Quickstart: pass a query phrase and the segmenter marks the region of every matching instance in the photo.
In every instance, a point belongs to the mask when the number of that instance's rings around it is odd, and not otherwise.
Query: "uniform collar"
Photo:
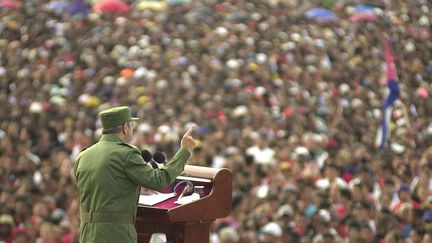
[[[121,138],[114,134],[105,134],[101,137],[100,141],[104,141],[119,142],[124,142]]]

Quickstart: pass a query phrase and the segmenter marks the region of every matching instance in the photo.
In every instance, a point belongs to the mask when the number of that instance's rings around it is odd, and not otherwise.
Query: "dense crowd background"
[[[97,113],[110,106],[128,105],[139,118],[133,143],[142,148],[164,151],[169,157],[178,149],[180,136],[192,122],[199,125],[195,135],[200,141],[190,162],[197,165],[230,168],[234,176],[233,208],[231,216],[215,221],[211,242],[432,242],[432,118],[431,81],[432,73],[431,2],[427,0],[388,1],[369,1],[379,8],[379,21],[354,23],[348,19],[353,6],[365,1],[235,0],[224,1],[208,0],[169,6],[162,11],[132,9],[128,14],[107,13],[71,16],[61,11],[53,12],[44,7],[50,1],[26,0],[19,9],[0,9],[0,236],[0,242],[76,242],[79,223],[79,207],[71,169],[78,153],[98,140],[102,128]],[[392,112],[391,136],[384,150],[378,150],[375,144],[376,133],[382,118],[382,109],[386,86],[383,42],[385,32],[391,40],[402,93]],[[324,6],[334,11],[341,20],[328,23],[306,20],[301,15],[307,8]]]

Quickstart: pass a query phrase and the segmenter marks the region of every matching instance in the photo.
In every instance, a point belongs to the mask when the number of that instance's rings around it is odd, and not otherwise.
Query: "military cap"
[[[129,121],[138,120],[138,118],[136,118],[132,117],[130,108],[126,106],[119,106],[121,107],[116,107],[110,108],[99,113],[99,116],[101,120],[103,128],[106,129],[111,128],[122,125],[125,122]]]

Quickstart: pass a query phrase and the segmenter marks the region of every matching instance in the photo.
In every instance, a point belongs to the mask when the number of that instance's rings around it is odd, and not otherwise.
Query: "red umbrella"
[[[105,12],[129,12],[130,10],[130,6],[121,0],[103,0],[94,5],[93,9],[94,11]]]
[[[16,0],[1,0],[0,3],[0,8],[11,9],[17,9],[22,7],[22,3]]]
[[[350,19],[353,23],[366,22],[377,22],[379,19],[378,15],[374,13],[368,12],[360,12],[353,14],[350,18]]]

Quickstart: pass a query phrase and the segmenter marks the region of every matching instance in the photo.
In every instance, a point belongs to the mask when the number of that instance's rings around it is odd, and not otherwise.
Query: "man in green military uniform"
[[[97,143],[80,153],[76,160],[74,168],[80,203],[80,243],[92,242],[101,243],[118,243],[137,242],[137,236],[134,224],[138,200],[141,186],[147,188],[157,190],[170,185],[183,170],[185,165],[191,153],[197,142],[191,137],[192,127],[185,133],[181,141],[181,148],[165,166],[159,170],[153,169],[150,165],[146,164],[141,156],[139,149],[127,143],[131,141],[133,130],[133,121],[138,118],[132,118],[130,109],[125,106],[112,108],[99,113],[103,128],[103,135]]]

